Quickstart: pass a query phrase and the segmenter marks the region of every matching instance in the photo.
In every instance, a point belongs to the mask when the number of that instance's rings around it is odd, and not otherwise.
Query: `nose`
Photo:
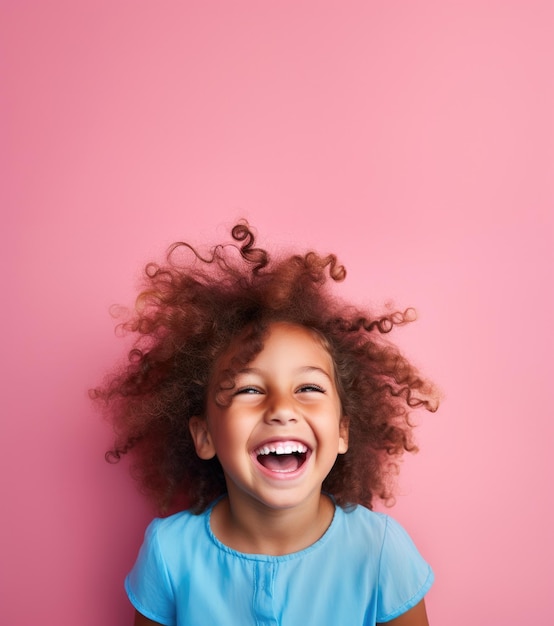
[[[268,424],[283,425],[297,422],[299,417],[293,402],[285,397],[280,395],[271,398],[265,413],[265,420]]]

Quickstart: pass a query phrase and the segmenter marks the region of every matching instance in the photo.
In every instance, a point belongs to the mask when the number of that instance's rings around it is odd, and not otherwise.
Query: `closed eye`
[[[325,393],[325,389],[322,387],[318,385],[312,384],[307,384],[300,387],[299,387],[297,391],[301,393],[314,392]]]
[[[242,387],[236,390],[233,395],[248,394],[262,394],[263,392],[259,389],[255,387],[249,386],[245,386],[247,387]]]

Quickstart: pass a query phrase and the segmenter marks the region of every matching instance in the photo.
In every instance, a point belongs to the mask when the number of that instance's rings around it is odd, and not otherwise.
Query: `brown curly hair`
[[[125,365],[107,378],[105,385],[92,391],[92,397],[104,400],[116,433],[115,445],[105,456],[112,463],[131,451],[134,458],[133,472],[145,492],[153,496],[162,514],[188,507],[199,513],[227,490],[222,468],[216,457],[208,461],[198,458],[189,431],[189,418],[205,415],[206,391],[216,362],[238,335],[242,336],[240,353],[232,362],[238,368],[252,360],[263,347],[263,337],[272,321],[288,322],[308,327],[322,336],[335,365],[336,380],[344,415],[349,416],[349,449],[338,457],[322,488],[342,507],[360,503],[370,508],[375,497],[387,500],[392,494],[390,478],[403,451],[415,451],[409,412],[418,406],[435,412],[438,402],[433,388],[384,336],[395,327],[416,319],[413,308],[376,317],[341,301],[330,293],[328,281],[342,281],[347,274],[334,255],[321,256],[314,251],[274,258],[265,250],[254,246],[256,237],[244,219],[232,228],[233,244],[215,246],[205,257],[188,243],[178,242],[170,246],[165,264],[149,263],[145,269],[145,287],[136,300],[135,313],[121,328],[138,336]]]

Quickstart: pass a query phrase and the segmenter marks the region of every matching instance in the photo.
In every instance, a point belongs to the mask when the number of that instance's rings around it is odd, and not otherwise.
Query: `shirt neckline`
[[[301,558],[323,546],[336,531],[338,524],[341,510],[333,500],[334,513],[330,524],[322,536],[311,545],[301,550],[283,555],[271,555],[240,552],[226,545],[218,539],[212,531],[210,521],[212,512],[214,507],[221,498],[217,498],[209,507],[205,513],[205,529],[208,536],[212,543],[220,550],[238,559],[251,561],[280,562]]]

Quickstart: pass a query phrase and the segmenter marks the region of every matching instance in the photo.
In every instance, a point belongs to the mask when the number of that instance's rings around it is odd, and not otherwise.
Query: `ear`
[[[339,425],[339,438],[338,453],[342,454],[346,453],[348,449],[349,433],[349,418],[346,416],[342,416],[341,421]]]
[[[198,457],[204,460],[208,460],[214,457],[216,453],[208,427],[207,421],[204,417],[192,416],[189,421],[189,430],[195,446]]]

